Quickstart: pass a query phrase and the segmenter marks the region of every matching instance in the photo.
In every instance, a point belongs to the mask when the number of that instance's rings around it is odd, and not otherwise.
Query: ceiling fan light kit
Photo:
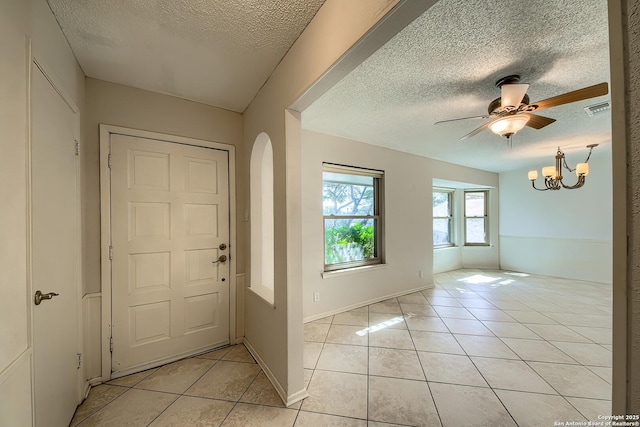
[[[544,178],[545,188],[536,188],[535,183],[538,177],[538,173],[535,169],[528,172],[528,178],[531,182],[534,189],[540,191],[567,189],[576,189],[581,188],[584,184],[589,171],[588,161],[592,151],[598,144],[592,144],[587,146],[589,153],[584,163],[578,163],[575,169],[569,168],[566,162],[565,155],[559,147],[555,157],[555,166],[546,166],[542,168],[542,174]],[[577,183],[571,186],[567,185],[563,182],[562,167],[571,172],[575,172],[578,178]]]
[[[508,139],[514,134],[523,129],[529,121],[529,117],[526,115],[512,115],[494,121],[489,124],[489,127],[492,132],[498,135],[506,137]]]

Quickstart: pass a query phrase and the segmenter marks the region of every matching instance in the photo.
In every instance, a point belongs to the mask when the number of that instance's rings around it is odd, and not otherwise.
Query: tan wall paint
[[[245,334],[252,347],[268,367],[287,396],[295,396],[304,391],[302,361],[302,312],[301,308],[302,256],[295,248],[302,248],[301,223],[301,167],[292,167],[300,162],[301,142],[299,117],[284,111],[319,81],[342,67],[342,72],[358,63],[349,62],[355,43],[370,54],[430,6],[432,2],[407,2],[395,0],[355,0],[347,2],[339,0],[328,0],[283,59],[270,78],[244,113],[244,137],[243,154],[239,156],[247,168],[253,143],[260,132],[266,132],[272,141],[274,158],[275,278],[275,307],[271,307],[250,291],[245,295]],[[321,91],[313,91],[313,97],[321,96]],[[407,7],[393,9],[399,4]],[[404,14],[395,12],[400,10],[409,12]],[[367,34],[374,26],[377,30]]]
[[[32,21],[31,33],[33,56],[44,66],[48,73],[53,75],[59,82],[65,92],[82,112],[85,99],[85,83],[84,74],[76,60],[74,54],[68,44],[65,36],[62,32],[46,1],[40,0],[31,0],[32,7],[31,11]]]
[[[3,0],[0,4],[0,50],[3,56],[0,62],[0,92],[2,96],[0,103],[0,127],[2,146],[0,162],[0,223],[0,291],[3,296],[0,300],[0,340],[3,344],[0,348],[0,373],[28,348],[27,297],[27,248],[26,244],[27,230],[27,145],[28,141],[27,128],[27,68],[28,64],[27,41],[29,22],[29,8],[27,4],[10,0]]]
[[[100,246],[99,123],[206,140],[228,144],[238,147],[242,144],[242,118],[241,114],[170,96],[94,79],[86,78],[87,113],[85,123],[85,141],[82,158],[83,198],[83,217],[85,221],[83,237],[84,255],[84,294],[100,292]],[[245,208],[243,191],[246,187],[244,180],[248,173],[243,164],[238,162],[236,172],[236,178],[238,183],[237,200],[238,224],[244,224],[242,217]],[[238,231],[237,266],[238,273],[245,272],[245,247],[244,229],[240,226]]]

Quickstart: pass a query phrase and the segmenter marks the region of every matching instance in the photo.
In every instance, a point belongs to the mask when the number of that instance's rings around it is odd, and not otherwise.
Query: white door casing
[[[80,249],[80,236],[78,160],[76,148],[79,131],[79,117],[35,63],[32,67],[31,94],[31,272],[32,276],[31,299],[33,305],[34,396],[35,426],[68,425],[80,400],[80,383],[81,379],[79,341]],[[60,294],[35,305],[33,295],[38,290],[45,294],[52,292]]]
[[[111,169],[111,252],[112,346],[111,377],[120,376],[230,343],[230,287],[229,162],[228,151],[206,148],[142,137],[112,133],[110,137]],[[227,261],[218,261],[223,255]]]

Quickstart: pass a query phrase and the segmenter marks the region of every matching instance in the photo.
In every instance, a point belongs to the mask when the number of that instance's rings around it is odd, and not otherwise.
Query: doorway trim
[[[110,345],[111,341],[111,307],[112,303],[111,282],[112,277],[111,270],[110,250],[111,232],[111,190],[109,160],[109,146],[111,134],[116,134],[187,145],[221,150],[228,152],[229,170],[229,222],[230,244],[229,311],[229,336],[230,344],[236,344],[239,340],[237,336],[237,298],[236,261],[237,257],[236,234],[236,211],[235,154],[236,146],[217,142],[122,127],[104,124],[100,124],[100,189],[101,211],[101,297],[102,301],[101,342],[102,365],[101,372],[101,381],[107,381],[111,379],[112,362]]]

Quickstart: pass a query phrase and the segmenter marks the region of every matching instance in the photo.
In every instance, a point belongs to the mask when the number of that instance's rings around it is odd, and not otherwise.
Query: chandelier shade
[[[581,175],[587,176],[589,172],[589,167],[588,163],[578,163],[576,167],[576,175],[579,177]]]

